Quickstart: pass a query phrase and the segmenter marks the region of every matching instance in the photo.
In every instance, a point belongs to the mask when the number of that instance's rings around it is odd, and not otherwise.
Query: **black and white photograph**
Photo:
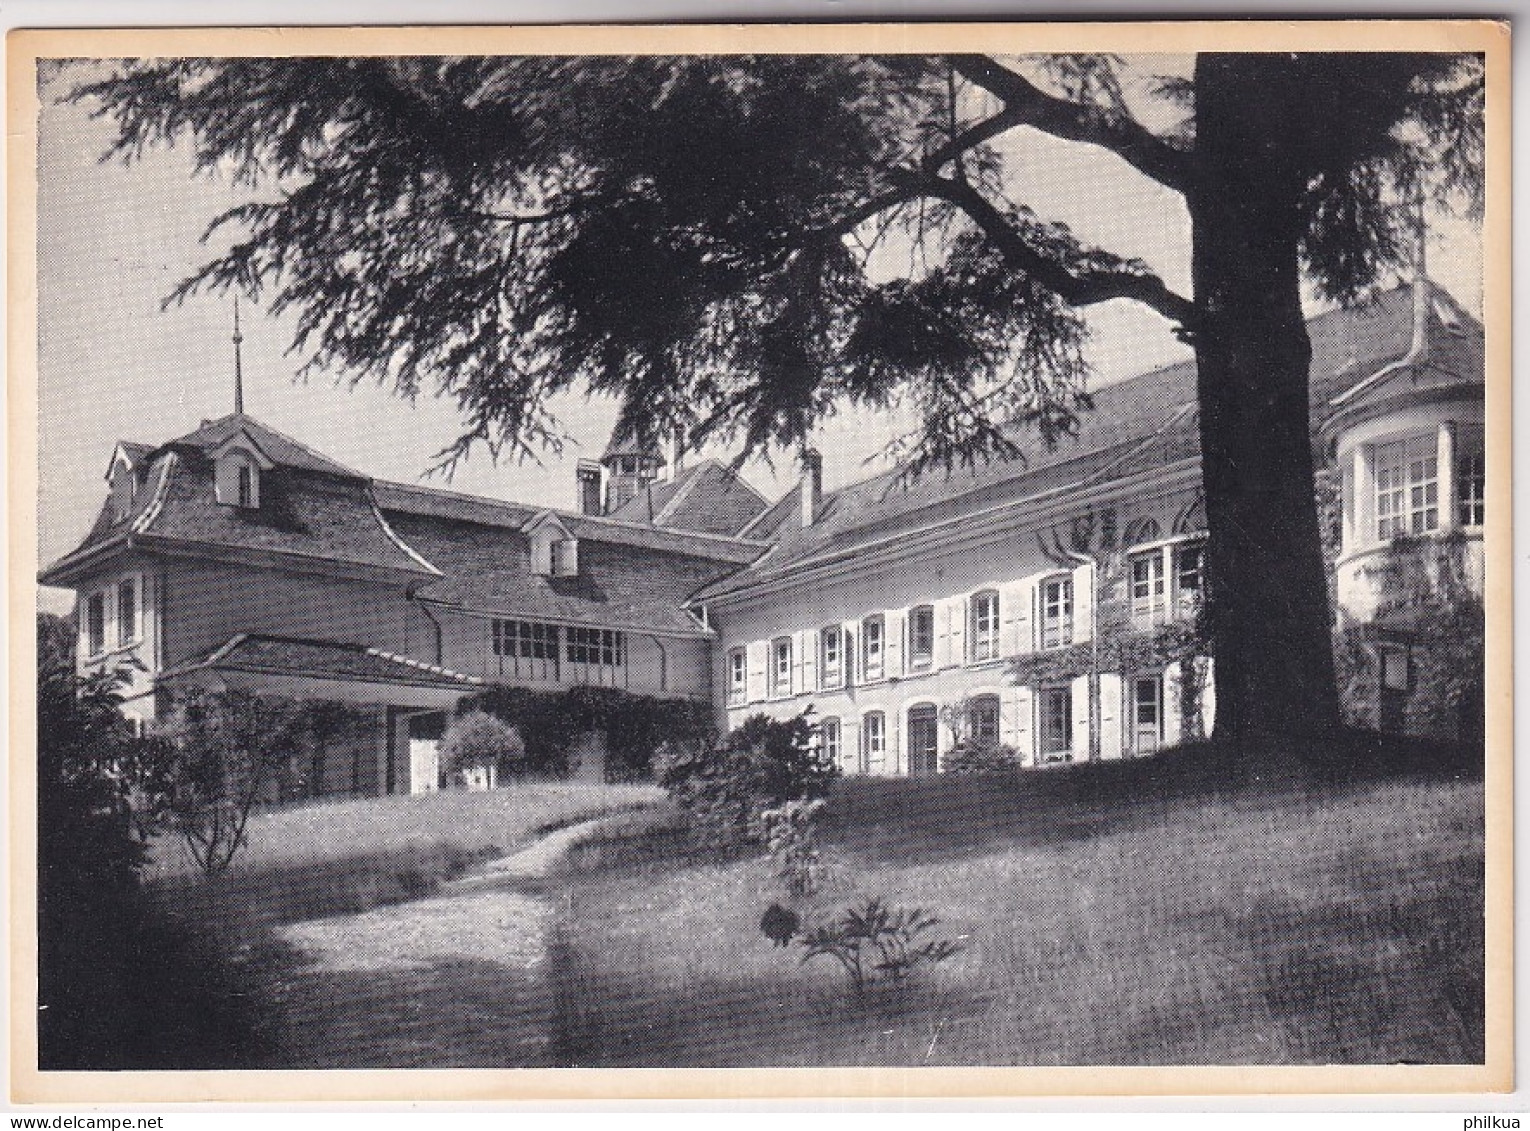
[[[11,763],[13,1100],[344,1098],[458,1094],[464,1077],[293,1070],[485,1069],[475,1095],[628,1094],[637,1069],[672,1069],[674,1096],[950,1094],[982,1084],[980,1094],[1147,1092],[1491,1092],[1511,1085],[1507,25],[1423,20],[1300,25],[882,25],[27,32],[10,35],[12,706],[37,708]]]

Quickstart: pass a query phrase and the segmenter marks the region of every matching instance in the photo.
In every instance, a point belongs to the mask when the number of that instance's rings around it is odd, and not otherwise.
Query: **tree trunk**
[[[1293,109],[1302,102],[1283,56],[1200,56],[1196,71],[1196,167],[1188,197],[1194,241],[1195,332],[1204,488],[1209,529],[1207,622],[1216,663],[1216,739],[1246,750],[1283,748],[1300,758],[1339,725],[1339,709],[1330,639],[1331,617],[1319,535],[1308,405],[1310,346],[1301,305],[1299,251],[1302,228],[1299,204],[1304,178],[1297,134],[1310,125]]]

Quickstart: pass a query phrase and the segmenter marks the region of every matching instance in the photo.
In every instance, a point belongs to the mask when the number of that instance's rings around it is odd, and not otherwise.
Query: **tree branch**
[[[1004,112],[972,129],[977,130],[1000,123],[1006,128],[1024,124],[1059,138],[1095,145],[1112,151],[1141,172],[1169,188],[1185,192],[1189,178],[1188,156],[1162,140],[1129,116],[1112,115],[1103,110],[1052,96],[1016,73],[981,55],[951,55],[951,66],[967,80],[990,92],[1004,104]],[[960,137],[930,156],[938,156],[956,144]],[[945,154],[941,161],[949,160],[957,151]],[[940,166],[926,164],[927,171],[935,171]]]
[[[1088,270],[1077,274],[1033,248],[1015,229],[1008,219],[965,181],[912,174],[909,180],[922,186],[927,194],[947,201],[967,214],[981,229],[1008,262],[1074,306],[1086,306],[1121,298],[1140,302],[1188,330],[1194,329],[1195,307],[1190,300],[1170,290],[1160,277],[1146,272]]]

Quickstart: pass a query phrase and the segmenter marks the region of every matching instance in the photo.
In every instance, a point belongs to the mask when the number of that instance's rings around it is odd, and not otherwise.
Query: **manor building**
[[[355,705],[367,720],[326,763],[319,792],[406,792],[435,788],[435,743],[457,702],[495,684],[547,689],[591,685],[710,702],[727,728],[758,712],[781,718],[813,710],[824,745],[848,773],[938,773],[958,748],[1010,746],[1023,766],[1142,756],[1208,732],[1215,717],[1215,665],[1197,632],[1204,527],[1193,364],[1184,363],[1101,388],[1076,434],[1049,448],[1021,434],[1025,457],[909,479],[895,471],[830,492],[812,455],[798,488],[772,505],[715,460],[688,467],[641,445],[614,440],[599,463],[580,461],[573,510],[546,509],[379,480],[343,466],[239,412],[164,444],[119,443],[108,464],[108,500],[82,544],[42,572],[42,583],[76,590],[80,669],[127,671],[125,712],[147,722],[179,686],[232,687]],[[1426,641],[1408,607],[1386,593],[1399,548],[1450,545],[1466,589],[1481,595],[1485,507],[1482,328],[1446,294],[1424,281],[1312,319],[1312,408],[1318,457],[1337,504],[1333,583],[1339,627],[1364,629],[1361,647],[1374,664],[1372,722],[1400,726]]]

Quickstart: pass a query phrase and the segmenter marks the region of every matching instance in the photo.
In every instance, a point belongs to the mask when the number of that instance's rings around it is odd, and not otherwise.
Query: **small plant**
[[[878,898],[872,898],[863,909],[848,908],[839,919],[828,925],[820,925],[803,933],[799,940],[805,951],[802,962],[826,955],[840,962],[857,994],[863,994],[867,986],[880,978],[901,985],[918,966],[938,964],[963,949],[956,940],[920,938],[940,922],[936,917],[918,908],[888,907]]]
[[[776,874],[791,895],[810,896],[819,889],[825,877],[825,866],[822,860],[817,837],[817,819],[827,804],[820,798],[809,800],[794,800],[761,812],[761,821],[766,845],[776,866]]]
[[[460,716],[451,723],[442,739],[440,751],[444,767],[449,774],[456,774],[495,767],[514,773],[525,761],[526,748],[519,732],[515,727],[486,712],[474,710]]]
[[[954,748],[946,758],[943,767],[943,772],[963,774],[987,774],[1004,773],[1017,770],[1022,766],[1018,751],[1013,746],[978,743],[964,743]]]

